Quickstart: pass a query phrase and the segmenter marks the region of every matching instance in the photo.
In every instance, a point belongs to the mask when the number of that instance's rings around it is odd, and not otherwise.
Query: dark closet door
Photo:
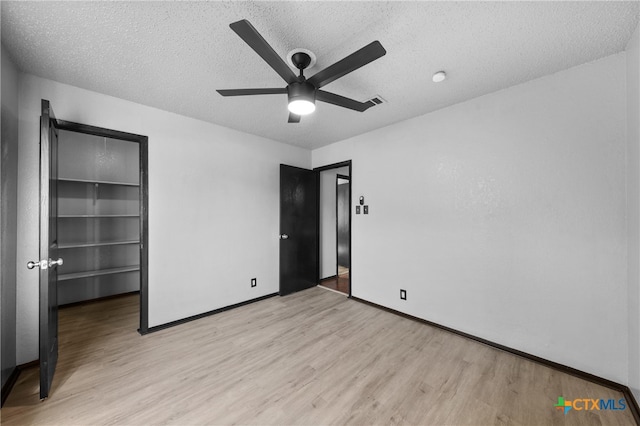
[[[280,165],[280,295],[284,295],[316,286],[319,273],[317,260],[318,256],[318,180],[319,174],[313,171],[286,165]]]
[[[48,101],[42,100],[41,130],[40,139],[40,281],[39,286],[40,309],[39,316],[40,320],[39,339],[40,373],[40,399],[48,397],[58,358],[58,316],[57,293],[57,267],[62,264],[62,259],[58,258],[57,227],[57,221],[58,137],[55,117]]]

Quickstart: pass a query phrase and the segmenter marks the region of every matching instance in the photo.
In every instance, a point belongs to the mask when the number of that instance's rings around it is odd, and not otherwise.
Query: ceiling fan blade
[[[339,106],[357,111],[362,112],[366,110],[371,107],[376,105],[373,101],[361,102],[332,93],[321,90],[316,91],[316,99],[324,102]]]
[[[282,94],[287,94],[287,87],[284,88],[266,88],[244,89],[229,89],[217,90],[218,93],[223,96],[234,96],[257,95]]]
[[[230,24],[230,28],[235,32],[257,53],[288,83],[292,83],[297,81],[297,77],[291,69],[252,25],[249,21],[244,19]]]
[[[299,123],[301,118],[301,116],[290,112],[289,114],[288,123]]]
[[[355,52],[312,76],[307,80],[317,88],[320,88],[345,75],[381,57],[385,55],[386,51],[379,41],[375,41]]]

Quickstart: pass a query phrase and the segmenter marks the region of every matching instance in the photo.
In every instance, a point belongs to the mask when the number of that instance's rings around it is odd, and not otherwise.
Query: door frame
[[[348,160],[319,167],[313,169],[318,175],[318,181],[321,172],[348,166],[350,183],[349,188],[349,257],[349,290],[348,297],[352,299],[352,285],[353,281],[352,266],[353,265],[352,258],[352,201],[353,183],[352,160]],[[317,259],[316,263],[320,266],[320,238],[318,238]],[[320,186],[317,192],[318,217],[320,217]],[[319,237],[320,234],[320,221],[318,220],[316,232]],[[318,281],[321,281],[320,273],[318,273]],[[336,256],[337,254],[337,240],[336,242]],[[336,279],[338,278],[336,274]],[[320,271],[319,266],[318,269]]]
[[[143,335],[148,333],[148,222],[148,138],[147,136],[124,132],[68,121],[56,119],[58,129],[97,136],[123,140],[139,144],[139,175],[140,222],[140,319],[138,332]]]

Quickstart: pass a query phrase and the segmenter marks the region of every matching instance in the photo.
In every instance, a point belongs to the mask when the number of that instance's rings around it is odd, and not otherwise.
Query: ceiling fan
[[[233,96],[283,94],[288,94],[289,123],[299,123],[301,115],[312,113],[315,109],[315,101],[317,100],[361,112],[377,104],[372,101],[361,102],[322,90],[322,87],[351,72],[385,55],[386,51],[379,42],[375,41],[319,72],[308,79],[303,75],[304,69],[308,67],[312,59],[310,55],[303,51],[295,52],[291,57],[291,62],[300,70],[298,77],[279,55],[274,50],[252,25],[248,20],[241,20],[230,24],[230,28],[235,32],[285,80],[288,86],[281,88],[263,88],[216,90],[221,96]]]

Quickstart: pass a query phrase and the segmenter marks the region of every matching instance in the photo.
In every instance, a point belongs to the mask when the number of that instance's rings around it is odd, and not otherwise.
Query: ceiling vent
[[[375,103],[377,105],[388,102],[385,99],[378,95],[375,95],[369,100]]]

